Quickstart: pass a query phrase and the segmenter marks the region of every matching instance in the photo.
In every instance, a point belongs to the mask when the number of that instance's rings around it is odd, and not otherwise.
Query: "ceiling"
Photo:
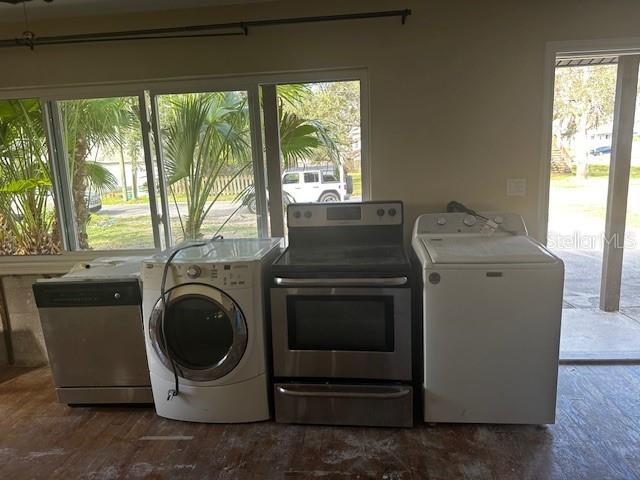
[[[27,12],[30,19],[52,19],[70,16],[87,16],[109,14],[168,10],[212,6],[255,3],[270,0],[54,0],[50,3],[40,0],[33,0],[26,3]],[[11,23],[23,21],[23,4],[12,4],[0,2],[0,23]]]

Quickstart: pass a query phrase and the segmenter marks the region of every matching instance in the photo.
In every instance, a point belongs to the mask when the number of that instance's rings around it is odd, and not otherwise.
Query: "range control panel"
[[[513,213],[502,213],[488,212],[486,213],[480,213],[481,217],[471,215],[464,213],[451,213],[429,214],[421,215],[418,219],[417,234],[436,234],[477,233],[506,232],[519,235],[527,235],[527,229],[521,216]]]
[[[364,226],[387,225],[401,225],[403,221],[403,207],[402,202],[373,202],[355,203],[347,202],[343,203],[289,204],[287,211],[288,227],[313,227],[336,226]]]

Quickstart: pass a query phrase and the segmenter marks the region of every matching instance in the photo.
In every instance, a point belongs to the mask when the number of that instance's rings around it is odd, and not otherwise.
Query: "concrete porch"
[[[599,300],[602,259],[602,253],[595,250],[557,250],[553,251],[565,261],[565,285],[560,360],[640,360],[640,251],[630,249],[625,252],[620,307],[620,312],[604,312],[599,309]]]

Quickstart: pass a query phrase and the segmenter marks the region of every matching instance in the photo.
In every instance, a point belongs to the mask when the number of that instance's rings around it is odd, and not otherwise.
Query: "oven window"
[[[393,296],[289,296],[287,302],[289,350],[325,350],[390,352],[394,350]]]

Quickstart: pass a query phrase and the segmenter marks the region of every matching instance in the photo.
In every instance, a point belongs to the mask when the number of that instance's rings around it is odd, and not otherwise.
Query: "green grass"
[[[115,216],[98,213],[92,215],[87,228],[90,247],[95,250],[107,250],[153,248],[153,237],[150,219],[148,215],[133,216],[119,215]],[[228,238],[239,237],[257,237],[257,230],[255,216],[246,214],[236,216],[226,225],[220,233]],[[114,192],[103,197],[102,202],[104,206],[113,205],[147,204],[149,200],[146,196],[124,202],[119,192]],[[353,173],[353,197],[361,197],[362,193],[361,173]],[[211,237],[221,225],[219,223],[206,222],[202,229],[203,238]],[[173,236],[175,241],[182,241],[182,236],[179,218],[172,218],[172,225]],[[218,200],[235,200],[235,194],[221,196]],[[180,196],[175,199],[179,202],[186,202],[186,196]],[[173,198],[169,199],[173,204]]]
[[[152,229],[150,219],[148,215],[138,216],[112,216],[96,214],[91,217],[87,229],[87,233],[90,247],[95,250],[127,249],[154,248]]]
[[[609,169],[609,165],[597,165],[589,165],[588,170],[588,178],[608,177],[610,168]],[[576,166],[572,167],[572,173],[553,173],[551,177],[553,179],[571,179],[575,177]],[[630,173],[632,179],[640,179],[640,166],[632,166]]]
[[[152,228],[149,216],[115,216],[103,215],[99,214],[93,214],[87,227],[87,233],[90,247],[94,250],[110,250],[154,248]],[[257,237],[257,228],[254,216],[249,218],[233,219],[227,223],[220,233],[227,238],[250,237]],[[218,229],[220,224],[205,223],[202,230],[203,238],[210,238]],[[172,222],[172,229],[174,240],[178,242],[182,240],[182,234],[179,219],[175,218]]]
[[[601,172],[607,171],[601,168],[594,170],[594,174],[585,179],[577,178],[573,175],[554,175],[551,179],[551,198],[550,211],[555,218],[580,219],[587,219],[596,220],[604,227],[606,212],[606,201],[608,186],[608,177]],[[628,228],[640,229],[640,203],[638,199],[640,195],[640,168],[634,167],[629,187],[629,197],[626,220]]]
[[[122,195],[119,193],[112,192],[101,197],[102,203],[104,205],[123,205],[144,204],[148,204],[149,201],[147,196],[141,196],[136,199],[131,199],[127,201],[123,200]],[[235,194],[222,194],[216,201],[232,201],[236,199],[237,195]],[[187,201],[186,195],[177,195],[175,198],[178,203],[183,203]],[[170,203],[174,201],[173,197],[170,194],[168,198]],[[213,201],[216,195],[210,195],[209,200]]]
[[[350,174],[353,180],[353,190],[352,197],[362,197],[362,188],[361,173],[354,173],[350,173]]]

